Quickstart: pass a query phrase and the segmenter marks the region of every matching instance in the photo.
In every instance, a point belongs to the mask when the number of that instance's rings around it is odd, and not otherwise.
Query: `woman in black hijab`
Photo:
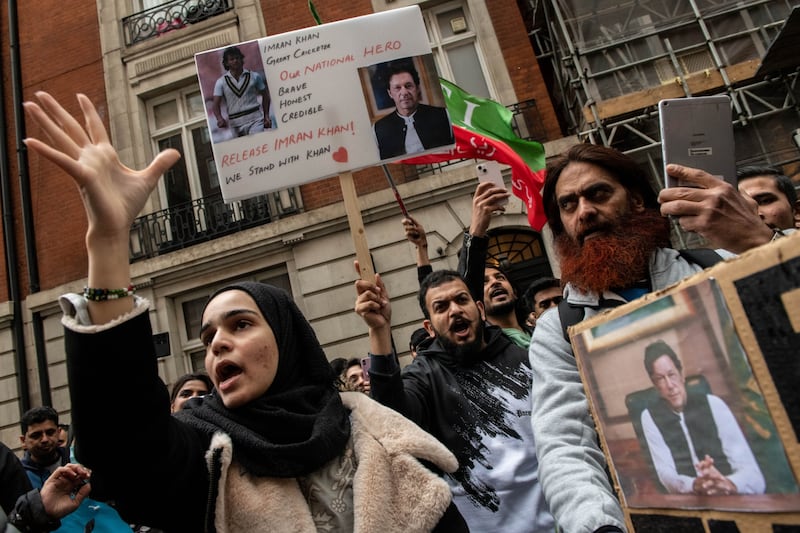
[[[50,140],[26,139],[28,147],[63,168],[79,186],[87,215],[88,287],[83,294],[62,296],[69,382],[78,459],[92,470],[93,495],[113,499],[124,519],[172,531],[264,532],[287,531],[428,531],[438,526],[449,531],[466,529],[452,505],[447,483],[417,460],[424,460],[449,473],[458,468],[454,457],[441,444],[410,421],[359,393],[336,393],[331,369],[309,324],[286,293],[268,285],[246,282],[229,285],[211,296],[202,315],[201,338],[206,349],[205,364],[216,390],[172,417],[167,389],[159,379],[146,300],[135,296],[128,261],[128,230],[162,175],[179,157],[174,149],[160,153],[146,170],[134,171],[122,166],[94,107],[84,95],[77,97],[87,123],[84,129],[47,93],[37,93],[38,104],[26,102],[26,110]],[[118,394],[121,386],[137,394]]]
[[[225,287],[212,295],[204,308],[200,336],[206,350],[205,366],[217,390],[201,406],[180,417],[190,424],[212,434],[220,430],[236,438],[237,459],[251,472],[260,475],[295,477],[315,470],[341,453],[350,434],[348,414],[334,386],[332,371],[311,327],[286,292],[266,284],[243,282]]]

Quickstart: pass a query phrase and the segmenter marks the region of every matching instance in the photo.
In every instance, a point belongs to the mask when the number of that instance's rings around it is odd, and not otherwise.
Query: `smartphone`
[[[371,358],[368,356],[361,358],[360,362],[363,373],[363,378],[365,381],[369,381],[369,371],[371,363]]]
[[[735,149],[730,98],[726,95],[719,96],[693,97],[661,100],[658,105],[665,181],[666,187],[692,186],[666,174],[666,165],[672,163],[701,169],[736,186]]]
[[[490,161],[488,160],[476,165],[476,170],[479,183],[488,181],[503,189],[507,189],[503,179],[500,164],[495,161]],[[508,204],[508,199],[506,199],[504,204]]]

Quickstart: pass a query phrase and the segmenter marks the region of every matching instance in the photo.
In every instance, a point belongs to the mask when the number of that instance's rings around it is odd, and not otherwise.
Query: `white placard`
[[[407,154],[381,158],[373,127],[375,121],[395,111],[395,104],[387,92],[386,79],[391,65],[412,63],[419,72],[421,101],[443,113],[444,103],[420,9],[413,6],[317,26],[235,45],[243,55],[244,68],[250,71],[248,83],[256,84],[259,75],[265,78],[271,100],[269,115],[271,119],[260,132],[248,133],[246,126],[240,126],[243,136],[235,137],[233,122],[254,118],[264,124],[263,106],[250,95],[249,106],[239,106],[238,113],[228,113],[226,103],[231,93],[248,98],[244,88],[228,82],[228,92],[217,98],[225,127],[219,127],[214,111],[214,87],[225,74],[223,57],[226,47],[197,54],[195,58],[208,119],[219,182],[226,202],[289,187],[402,158]],[[453,145],[452,139],[414,153],[438,151]]]

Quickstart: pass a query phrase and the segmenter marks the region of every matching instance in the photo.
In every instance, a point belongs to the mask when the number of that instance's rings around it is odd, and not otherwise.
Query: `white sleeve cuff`
[[[72,293],[68,293],[59,297],[59,304],[63,312],[62,323],[65,327],[79,333],[94,333],[106,330],[148,311],[151,303],[145,298],[134,295],[134,307],[128,312],[105,324],[99,325],[93,324],[88,310],[88,301],[83,295]]]

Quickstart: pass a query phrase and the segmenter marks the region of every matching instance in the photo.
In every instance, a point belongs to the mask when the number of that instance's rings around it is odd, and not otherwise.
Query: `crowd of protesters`
[[[24,108],[41,133],[25,141],[29,149],[64,169],[80,188],[87,219],[88,286],[83,295],[63,296],[72,425],[61,435],[57,411],[47,407],[34,408],[21,419],[23,459],[0,447],[3,515],[0,526],[29,531],[54,531],[75,515],[84,531],[102,521],[106,531],[399,531],[610,532],[627,530],[624,515],[609,479],[575,359],[558,308],[562,300],[590,315],[674,283],[703,268],[671,248],[668,215],[677,218],[684,229],[700,234],[723,255],[734,255],[791,233],[799,218],[796,194],[780,173],[762,167],[741,172],[739,189],[700,170],[668,164],[667,171],[688,186],[653,192],[635,160],[609,147],[578,144],[549,161],[542,196],[560,268],[560,279],[544,278],[519,291],[502,265],[487,260],[488,231],[493,213],[504,211],[509,192],[488,182],[477,186],[457,270],[432,270],[423,225],[411,216],[402,221],[407,239],[417,247],[420,309],[424,319],[409,340],[413,360],[402,369],[393,343],[391,297],[380,275],[355,281],[355,310],[368,331],[368,351],[329,362],[310,324],[285,291],[257,282],[230,283],[210,296],[203,310],[200,337],[205,349],[205,371],[179,377],[170,393],[157,375],[147,301],[132,291],[128,252],[129,228],[166,170],[180,158],[177,150],[162,151],[146,169],[137,172],[121,165],[95,107],[84,95],[78,97],[84,121],[82,126],[51,96],[40,91]],[[126,384],[138,393],[118,395],[118,368],[126,368]],[[80,514],[90,500],[93,514]]]

